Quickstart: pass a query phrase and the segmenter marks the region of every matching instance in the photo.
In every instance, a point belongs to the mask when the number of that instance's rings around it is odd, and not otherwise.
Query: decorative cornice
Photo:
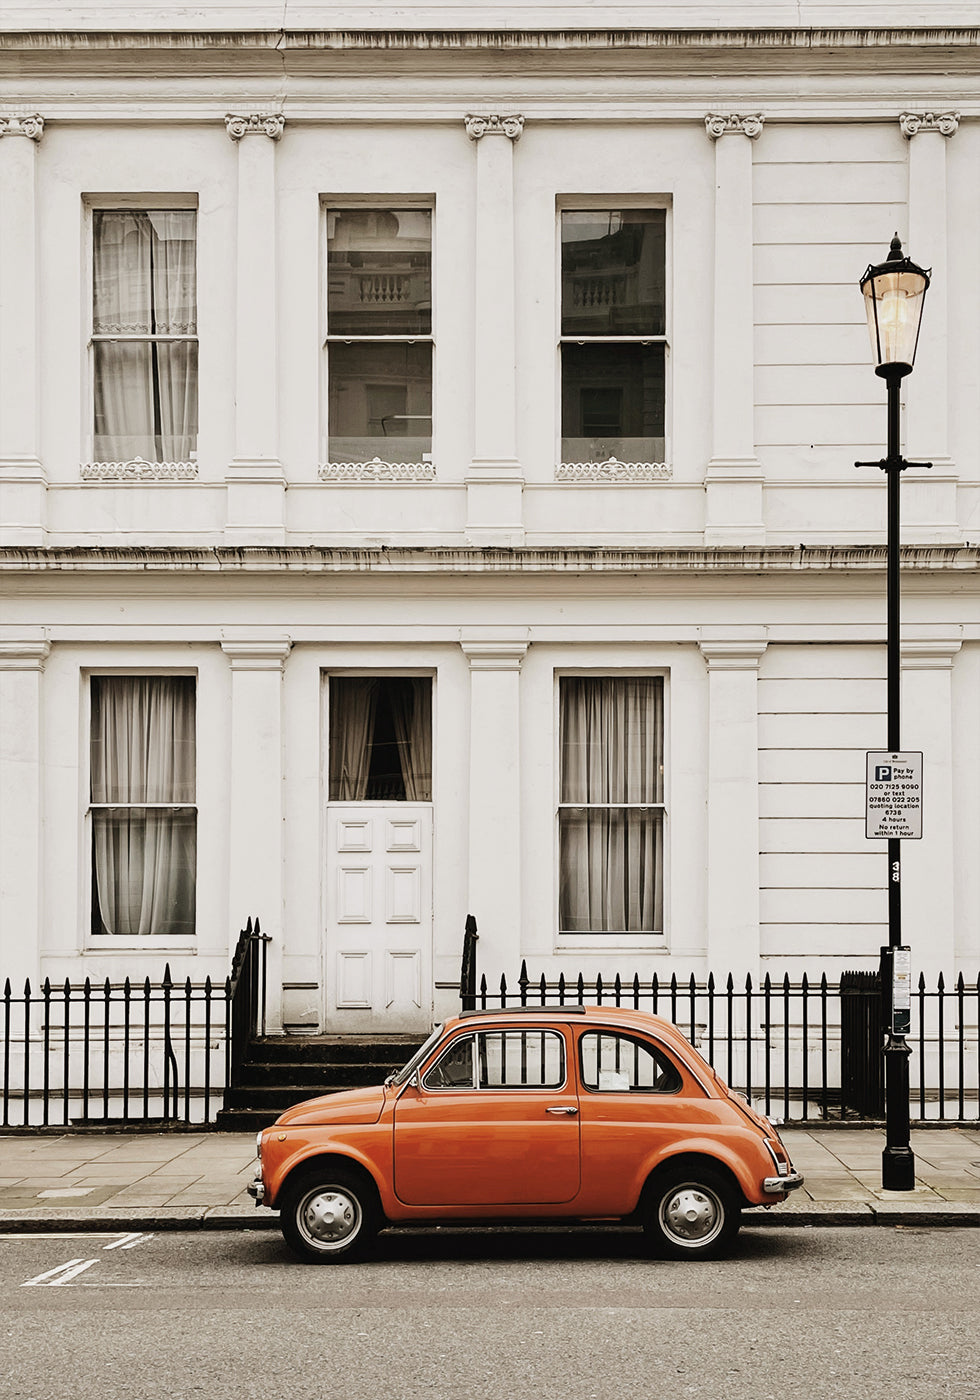
[[[600,462],[561,462],[556,466],[555,479],[561,481],[631,484],[670,480],[672,476],[672,467],[669,463],[622,462],[612,457]]]
[[[369,462],[329,462],[318,466],[318,477],[322,482],[337,483],[353,482],[358,484],[371,483],[386,484],[404,482],[414,483],[432,481],[435,477],[435,468],[433,462],[387,462],[376,457]]]
[[[729,639],[703,637],[699,642],[699,649],[707,664],[709,670],[720,670],[757,671],[768,644],[766,637],[727,638]]]
[[[727,134],[741,134],[751,139],[757,139],[762,132],[765,118],[760,114],[741,115],[733,113],[731,114],[708,114],[705,118],[706,132],[711,139],[715,140]]]
[[[485,115],[467,114],[464,119],[467,136],[474,141],[478,141],[485,135],[501,134],[514,141],[518,140],[522,133],[525,120],[524,116],[515,114],[503,116],[497,114]]]
[[[228,136],[235,142],[249,135],[264,135],[275,141],[281,139],[283,132],[285,119],[282,113],[266,113],[238,114],[228,113],[224,119]]]
[[[38,113],[30,114],[0,114],[0,137],[11,135],[21,135],[38,143],[43,135],[44,125],[44,118]]]
[[[902,133],[908,140],[923,131],[937,131],[947,138],[953,136],[958,129],[960,117],[958,112],[948,112],[936,113],[932,112],[918,113],[905,112],[900,115],[899,120]]]
[[[513,548],[264,546],[158,547],[9,545],[0,547],[0,569],[10,572],[185,573],[193,575],[233,573],[384,574],[584,574],[681,574],[748,576],[805,574],[817,578],[825,588],[828,575],[840,576],[845,588],[847,575],[881,576],[887,569],[888,551],[885,545],[744,546],[722,544],[713,546],[589,547],[522,546]],[[980,544],[903,545],[899,554],[904,575],[957,575],[960,588],[980,587]]]
[[[42,671],[51,649],[51,643],[46,639],[39,637],[0,639],[0,671]]]
[[[271,640],[250,640],[226,639],[221,641],[221,650],[229,659],[232,670],[249,671],[281,671],[292,647],[292,641],[286,638]]]
[[[530,644],[528,629],[522,628],[495,633],[462,631],[460,635],[460,646],[469,663],[470,671],[519,671]]]
[[[89,462],[81,464],[80,472],[83,480],[92,481],[109,481],[192,480],[197,478],[198,472],[197,462],[153,462],[137,457],[127,462]]]

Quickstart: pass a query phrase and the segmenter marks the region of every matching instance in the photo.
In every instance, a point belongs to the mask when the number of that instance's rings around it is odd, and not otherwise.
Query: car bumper
[[[263,1204],[265,1195],[265,1188],[261,1176],[256,1176],[248,1185],[246,1189],[249,1196],[251,1196],[257,1205]]]
[[[798,1189],[803,1183],[804,1178],[801,1172],[793,1171],[784,1176],[767,1177],[763,1181],[763,1190],[767,1195],[783,1194]]]

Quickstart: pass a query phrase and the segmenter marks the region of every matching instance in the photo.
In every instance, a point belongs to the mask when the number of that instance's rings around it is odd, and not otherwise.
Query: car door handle
[[[549,1114],[560,1115],[575,1115],[578,1111],[577,1107],[573,1106],[549,1106],[546,1110]]]

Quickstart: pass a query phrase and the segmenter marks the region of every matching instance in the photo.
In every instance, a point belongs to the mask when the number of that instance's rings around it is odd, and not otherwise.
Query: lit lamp
[[[930,273],[903,256],[900,238],[895,234],[886,261],[868,267],[860,283],[864,297],[876,374],[887,381],[887,457],[880,462],[855,464],[882,468],[887,476],[887,745],[892,754],[900,751],[901,658],[900,653],[900,475],[909,466],[929,467],[928,463],[909,463],[902,457],[900,439],[900,383],[913,369],[926,290],[930,282]],[[915,1164],[910,1144],[909,1057],[904,1021],[896,1015],[892,995],[897,950],[902,949],[901,902],[901,839],[888,838],[888,946],[881,950],[881,977],[886,1026],[884,1053],[886,1144],[882,1159],[882,1182],[884,1190],[914,1190]]]

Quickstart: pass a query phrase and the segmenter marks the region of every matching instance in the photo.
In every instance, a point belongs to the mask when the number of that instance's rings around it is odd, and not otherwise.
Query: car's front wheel
[[[724,1253],[734,1239],[740,1227],[740,1209],[734,1190],[719,1173],[699,1168],[692,1171],[675,1171],[656,1177],[647,1189],[643,1212],[643,1228],[657,1251],[675,1258],[709,1258]]]
[[[383,1223],[380,1207],[374,1188],[354,1171],[325,1165],[304,1173],[294,1181],[287,1183],[280,1202],[280,1225],[286,1244],[306,1262],[325,1263],[358,1262],[368,1254]]]

